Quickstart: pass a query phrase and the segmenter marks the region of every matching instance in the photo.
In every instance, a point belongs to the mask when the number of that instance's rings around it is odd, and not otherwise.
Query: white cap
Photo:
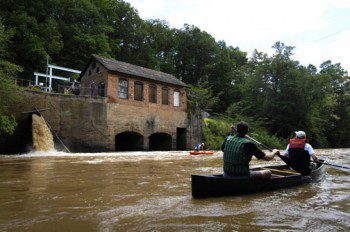
[[[303,131],[296,131],[295,133],[297,138],[306,138],[306,133]]]

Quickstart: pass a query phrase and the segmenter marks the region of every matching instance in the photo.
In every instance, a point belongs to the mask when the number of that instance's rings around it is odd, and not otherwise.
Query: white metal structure
[[[66,77],[56,76],[53,75],[53,69],[65,71],[67,72],[80,74],[81,72],[80,70],[76,70],[59,66],[48,64],[49,71],[49,75],[41,73],[35,72],[34,71],[35,81],[35,85],[38,85],[38,77],[42,77],[49,78],[48,92],[51,92],[52,90],[52,79],[55,79],[62,80],[70,82],[70,78]]]

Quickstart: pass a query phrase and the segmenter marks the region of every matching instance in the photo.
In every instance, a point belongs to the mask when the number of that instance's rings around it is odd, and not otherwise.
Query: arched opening
[[[120,133],[115,136],[115,150],[118,151],[142,151],[143,149],[143,136],[140,134],[136,132],[129,131],[125,131],[125,132]]]
[[[172,150],[172,136],[166,133],[155,133],[149,136],[149,150],[154,151],[163,151]]]

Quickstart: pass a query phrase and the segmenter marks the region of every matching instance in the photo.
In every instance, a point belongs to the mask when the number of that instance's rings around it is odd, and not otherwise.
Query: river
[[[242,196],[224,197],[204,199],[192,199],[190,173],[221,173],[222,153],[218,152],[211,156],[189,156],[187,152],[171,152],[135,152],[70,154],[58,152],[39,152],[14,156],[0,156],[0,231],[175,231],[342,231],[350,231],[350,182],[349,173],[340,169],[329,168],[323,181],[293,188]],[[334,149],[330,150],[316,150],[319,157],[324,156],[330,157],[330,162],[350,166],[350,149]],[[252,165],[263,165],[267,162],[253,160]],[[278,157],[273,163],[279,163]]]

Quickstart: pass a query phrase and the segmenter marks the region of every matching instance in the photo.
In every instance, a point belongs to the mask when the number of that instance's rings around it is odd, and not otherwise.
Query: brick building
[[[115,150],[119,151],[128,150],[184,150],[192,145],[191,139],[192,135],[189,129],[190,125],[187,115],[187,100],[184,83],[172,75],[123,62],[118,61],[93,54],[79,77],[81,85],[81,90],[80,95],[85,95],[106,97],[107,101],[106,114],[106,125],[103,131],[110,135],[107,139],[107,144],[108,150]]]

